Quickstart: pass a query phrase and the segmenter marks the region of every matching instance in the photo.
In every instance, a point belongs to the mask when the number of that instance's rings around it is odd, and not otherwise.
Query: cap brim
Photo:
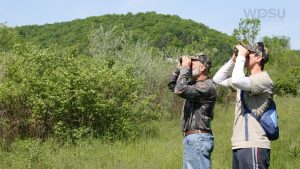
[[[252,46],[248,45],[244,45],[244,49],[245,48],[250,51],[254,51],[253,50]]]

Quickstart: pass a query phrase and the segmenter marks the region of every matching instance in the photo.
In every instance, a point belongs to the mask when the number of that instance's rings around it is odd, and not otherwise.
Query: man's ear
[[[262,58],[262,56],[258,56],[257,58],[256,56],[256,62],[259,63],[261,62]]]
[[[200,68],[200,71],[203,72],[204,72],[206,67],[204,66],[206,65],[202,65]]]

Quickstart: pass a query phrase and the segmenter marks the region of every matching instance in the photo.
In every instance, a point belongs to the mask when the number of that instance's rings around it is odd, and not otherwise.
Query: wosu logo
[[[274,9],[276,8],[266,9],[262,8],[260,9],[244,9],[244,14],[246,18],[253,18],[266,19],[279,20],[283,20],[285,18],[286,12],[284,8],[282,9]]]

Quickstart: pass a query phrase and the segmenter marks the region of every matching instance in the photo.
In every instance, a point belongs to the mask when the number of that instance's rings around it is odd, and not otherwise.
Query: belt
[[[211,131],[203,130],[189,130],[184,132],[184,136],[187,136],[191,134],[204,133],[211,133]]]

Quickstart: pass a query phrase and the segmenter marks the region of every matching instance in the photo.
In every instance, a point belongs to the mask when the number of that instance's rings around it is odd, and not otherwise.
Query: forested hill
[[[213,62],[213,66],[210,72],[211,78],[221,65],[231,57],[233,47],[238,41],[233,37],[209,28],[203,24],[171,15],[165,15],[149,12],[145,13],[118,15],[109,15],[53,24],[26,26],[12,28],[0,23],[0,123],[0,147],[5,144],[9,145],[14,139],[33,138],[45,139],[52,137],[59,140],[73,142],[82,138],[89,138],[93,137],[111,141],[119,139],[134,139],[140,137],[140,133],[150,133],[151,137],[157,132],[151,128],[144,130],[151,121],[172,117],[175,112],[181,112],[181,100],[176,100],[174,95],[166,88],[171,73],[176,67],[176,63],[171,63],[172,59],[163,59],[170,56],[177,59],[181,54],[191,54],[202,51],[208,54]],[[272,37],[264,37],[263,41],[270,51],[270,58],[266,68],[275,84],[275,94],[282,95],[291,94],[297,96],[300,88],[300,62],[299,51],[290,50],[288,37],[276,36]],[[219,87],[218,92],[218,102],[228,103],[232,97],[232,91]]]
[[[154,12],[149,12],[145,13],[139,13],[135,14],[129,13],[125,15],[119,15],[115,14],[96,17],[89,17],[85,19],[79,19],[68,22],[40,25],[34,25],[18,27],[16,29],[22,37],[23,37],[28,41],[32,41],[38,43],[43,47],[47,47],[52,44],[57,44],[62,47],[68,47],[73,46],[77,47],[80,53],[88,54],[88,47],[89,41],[88,36],[91,29],[99,27],[100,25],[104,27],[112,27],[116,26],[120,31],[125,30],[131,32],[134,40],[145,40],[149,41],[150,45],[161,49],[169,47],[177,48],[182,48],[205,49],[210,51],[214,51],[214,55],[218,55],[222,53],[231,51],[233,44],[237,41],[233,37],[210,28],[203,24],[181,18],[175,15],[168,15],[158,14]]]

